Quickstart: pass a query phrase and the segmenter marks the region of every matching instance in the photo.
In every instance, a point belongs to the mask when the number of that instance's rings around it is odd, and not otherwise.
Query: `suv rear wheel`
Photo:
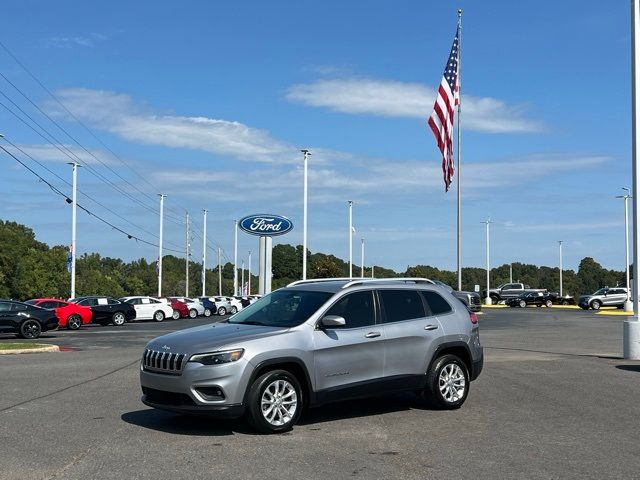
[[[464,362],[457,356],[450,354],[445,354],[435,360],[427,374],[427,386],[425,392],[425,399],[433,406],[440,409],[456,409],[462,406],[467,397],[469,388],[469,377],[468,370]]]
[[[290,430],[300,417],[302,410],[302,393],[300,385],[295,376],[285,370],[274,370],[265,373],[256,379],[252,384],[249,391],[247,403],[247,419],[250,425],[261,433],[278,433]]]

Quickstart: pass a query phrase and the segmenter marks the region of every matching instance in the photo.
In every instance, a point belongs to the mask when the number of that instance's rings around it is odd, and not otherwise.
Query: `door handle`
[[[430,331],[435,330],[439,327],[438,326],[433,324],[429,324],[424,327],[425,330]]]
[[[365,335],[366,338],[373,338],[378,337],[382,334],[379,332],[373,331],[375,332],[370,332]]]

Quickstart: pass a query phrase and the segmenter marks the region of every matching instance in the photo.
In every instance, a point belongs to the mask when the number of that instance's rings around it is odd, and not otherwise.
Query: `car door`
[[[12,306],[11,302],[0,301],[0,331],[5,331],[11,332],[16,331],[18,323],[15,320],[15,316],[13,311],[12,313]]]
[[[135,306],[136,314],[136,319],[151,319],[155,311],[154,304],[153,306],[149,298],[144,297],[139,299],[138,298],[139,304]]]
[[[97,304],[97,299],[93,298],[87,298],[78,302],[78,305],[90,307],[92,312],[92,320],[96,322],[103,320],[108,317],[108,314],[105,314],[104,310]]]
[[[378,293],[385,336],[385,356],[384,377],[409,376],[415,377],[416,381],[426,373],[427,358],[431,358],[434,348],[434,340],[442,335],[442,329],[437,317],[428,313],[423,299],[417,290],[405,289],[379,289]]]
[[[620,288],[613,288],[615,289],[610,289],[607,295],[609,305],[620,305],[624,303],[626,299],[626,293],[624,289]]]
[[[345,318],[346,326],[336,327],[317,327],[314,331],[314,357],[316,390],[347,392],[349,387],[360,387],[366,389],[383,376],[384,356],[384,335],[381,325],[377,324],[377,314],[374,294],[372,290],[364,290],[347,294],[339,298],[323,315],[336,315]]]

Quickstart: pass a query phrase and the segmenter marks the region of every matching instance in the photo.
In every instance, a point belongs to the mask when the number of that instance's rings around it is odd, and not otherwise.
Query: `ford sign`
[[[273,236],[282,235],[292,230],[293,226],[292,221],[283,216],[278,215],[260,214],[250,215],[243,218],[239,221],[239,226],[243,231],[252,235],[261,236]]]

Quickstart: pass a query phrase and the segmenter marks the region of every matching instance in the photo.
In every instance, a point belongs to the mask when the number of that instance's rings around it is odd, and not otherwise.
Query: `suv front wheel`
[[[285,370],[273,370],[262,375],[253,382],[250,388],[247,401],[247,419],[250,425],[258,431],[264,433],[280,433],[291,429],[298,420],[302,411],[302,393],[300,385],[295,376]]]
[[[442,409],[456,409],[462,406],[467,397],[469,388],[469,377],[468,370],[464,362],[456,356],[451,354],[445,354],[435,360],[427,374],[427,384],[425,392],[425,398],[432,406]]]

